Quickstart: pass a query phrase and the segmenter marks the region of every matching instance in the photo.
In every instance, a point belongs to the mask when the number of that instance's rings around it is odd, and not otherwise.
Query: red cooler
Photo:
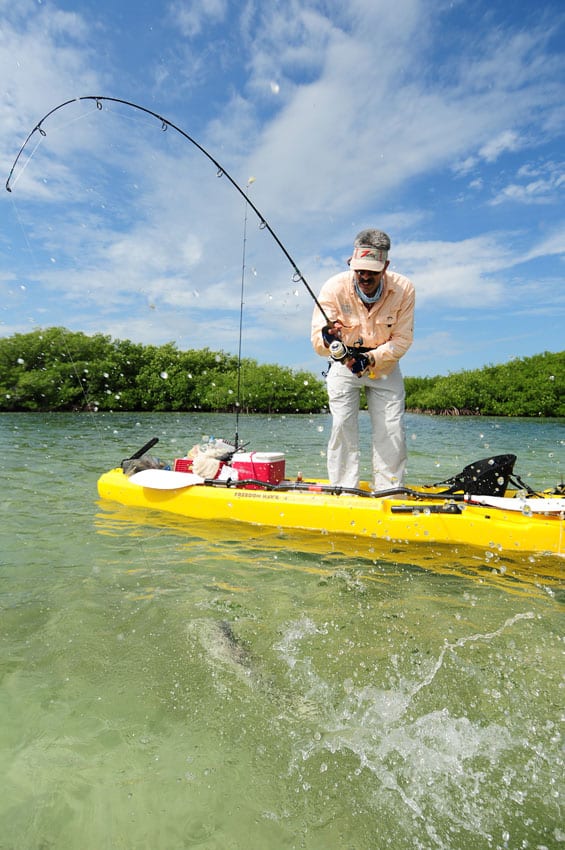
[[[251,452],[245,453],[239,452],[233,455],[232,464],[233,468],[238,470],[239,478],[241,480],[248,478],[271,484],[277,484],[285,478],[285,456],[283,453],[263,452]],[[257,485],[248,485],[250,489],[257,488]]]

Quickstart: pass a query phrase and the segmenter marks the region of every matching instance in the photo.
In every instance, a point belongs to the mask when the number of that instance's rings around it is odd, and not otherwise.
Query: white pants
[[[404,424],[405,395],[403,378],[398,363],[390,375],[375,379],[365,377],[359,378],[342,364],[333,362],[327,377],[327,384],[330,411],[332,415],[332,429],[328,447],[327,463],[330,482],[335,486],[358,487],[360,479],[360,461],[358,420],[361,388],[365,389],[372,430],[372,454],[373,486],[376,491],[402,485],[407,458]]]

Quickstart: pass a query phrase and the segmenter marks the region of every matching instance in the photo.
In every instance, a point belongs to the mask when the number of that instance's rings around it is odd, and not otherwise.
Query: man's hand
[[[375,368],[375,359],[372,351],[364,352],[356,352],[355,349],[349,349],[350,356],[345,360],[343,361],[353,374],[362,377]],[[370,377],[375,377],[375,375],[371,373]]]
[[[364,373],[368,370],[371,365],[371,360],[367,354],[359,352],[360,353],[356,353],[345,362],[345,365],[349,368],[351,372],[359,377],[362,377]]]
[[[328,348],[333,341],[341,339],[341,332],[343,325],[339,320],[337,320],[331,324],[325,325],[322,329],[322,335],[325,347]]]

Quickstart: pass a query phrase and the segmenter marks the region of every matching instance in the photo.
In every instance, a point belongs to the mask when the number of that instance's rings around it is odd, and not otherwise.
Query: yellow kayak
[[[205,481],[190,473],[161,469],[149,469],[127,476],[121,467],[103,473],[98,482],[98,491],[101,498],[128,506],[165,512],[187,518],[224,523],[228,521],[285,530],[307,531],[322,535],[336,535],[391,544],[445,544],[477,547],[497,553],[565,556],[565,499],[559,495],[527,498],[520,491],[506,490],[492,497],[488,494],[468,495],[445,494],[441,487],[415,487],[385,495],[372,493],[365,483],[357,491],[337,492],[325,482],[285,480],[262,488],[239,481]]]

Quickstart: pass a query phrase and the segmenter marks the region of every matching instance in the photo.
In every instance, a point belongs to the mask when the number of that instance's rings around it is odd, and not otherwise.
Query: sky
[[[0,209],[0,337],[54,326],[157,346],[172,341],[182,350],[206,348],[237,354],[241,341],[242,356],[321,374],[326,362],[311,350],[309,328],[314,302],[296,267],[315,294],[329,276],[345,269],[356,233],[371,226],[391,235],[390,267],[413,280],[417,295],[414,344],[400,363],[405,376],[441,375],[565,348],[565,7],[561,1],[459,0],[266,0],[111,0],[0,0],[0,171],[5,181],[26,138],[32,133],[10,179],[11,192],[2,191]],[[51,114],[33,134],[41,118],[68,100],[74,101]],[[143,109],[111,101],[87,99],[96,96],[127,101]]]

